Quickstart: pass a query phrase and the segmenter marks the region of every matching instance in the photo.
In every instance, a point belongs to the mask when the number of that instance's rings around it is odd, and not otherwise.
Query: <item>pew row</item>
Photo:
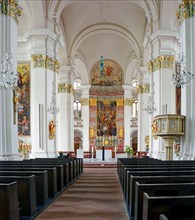
[[[9,183],[0,183],[0,218],[3,220],[19,220],[19,215],[18,198],[18,191],[17,182],[11,182]]]

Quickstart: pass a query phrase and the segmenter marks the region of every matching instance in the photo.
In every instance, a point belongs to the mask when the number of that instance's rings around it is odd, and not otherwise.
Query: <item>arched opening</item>
[[[75,129],[74,132],[74,152],[77,152],[77,149],[82,149],[82,141],[83,135],[81,131],[77,129]]]
[[[133,149],[133,151],[137,152],[135,151],[137,151],[138,141],[138,132],[139,131],[135,130],[130,134],[131,145]]]

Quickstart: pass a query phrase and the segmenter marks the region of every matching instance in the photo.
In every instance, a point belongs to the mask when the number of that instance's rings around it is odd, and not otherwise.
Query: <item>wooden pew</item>
[[[44,171],[46,170],[48,175],[48,179],[47,177],[48,183],[47,182],[48,188],[48,197],[51,198],[55,197],[57,193],[57,181],[56,172],[56,168],[45,168],[47,167],[42,168],[28,167],[17,167],[17,163],[16,165],[13,165],[16,167],[10,166],[12,167],[8,166],[9,167],[1,166],[0,164],[0,171],[19,171],[17,172],[24,171]]]
[[[19,214],[18,199],[18,195],[17,182],[12,182],[10,183],[0,183],[0,218],[3,220],[19,220]]]
[[[164,196],[160,197],[156,196],[151,196],[146,193],[144,193],[143,212],[142,220],[159,220],[159,218],[160,214],[164,214],[168,217],[166,218],[173,220],[173,219],[186,220],[191,220],[195,219],[195,196],[185,195],[187,196]]]
[[[135,189],[136,183],[142,184],[146,184],[163,183],[195,183],[195,175],[187,176],[131,176],[131,182],[130,195],[129,210],[129,215],[134,216],[135,202],[136,201],[135,197],[136,193]]]
[[[159,219],[160,220],[168,220],[166,216],[164,214],[160,214]]]
[[[0,163],[0,167],[14,167],[12,166],[18,167],[29,168],[27,167],[34,168],[39,168],[43,169],[43,168],[47,170],[47,168],[56,168],[57,182],[57,191],[60,192],[63,190],[64,186],[64,179],[63,175],[64,175],[63,165],[58,164],[52,165],[41,163],[36,163],[30,162],[27,160],[23,161],[10,161],[10,163],[1,163],[1,160]]]
[[[131,212],[131,217],[135,217],[135,220],[142,220],[143,210],[143,195],[144,193],[148,193],[151,196],[176,196],[191,195],[195,195],[195,183],[183,183],[155,184],[140,184],[137,182],[136,181],[135,198],[135,213],[133,209]]]
[[[47,171],[0,171],[0,176],[24,176],[35,175],[36,185],[36,197],[37,205],[38,205],[42,206],[47,204],[48,200],[48,188]]]
[[[123,184],[123,180],[124,170],[125,168],[138,167],[148,166],[152,167],[157,166],[183,166],[195,166],[195,161],[163,161],[148,159],[141,159],[137,160],[134,158],[130,158],[132,159],[119,159],[117,160],[118,168],[118,173],[121,184],[122,186]]]
[[[66,186],[68,185],[76,179],[83,171],[83,160],[79,158],[74,159],[66,158],[36,158],[35,161],[40,161],[48,163],[54,163],[61,164],[65,165],[64,169],[68,175],[66,175],[66,181],[65,179],[66,185]]]
[[[126,165],[130,165],[145,164],[143,165],[148,164],[157,164],[155,163],[159,164],[160,161],[156,159],[148,158],[150,159],[146,158],[133,158],[129,159],[125,158],[121,158],[119,159],[118,157],[117,162],[117,171],[121,185],[123,185],[123,178],[124,180],[123,176],[124,172],[123,171],[124,167],[128,166]]]
[[[7,183],[17,181],[18,193],[19,206],[20,210],[20,214],[23,216],[33,216],[36,212],[36,197],[35,180],[35,176],[33,175],[29,176],[0,176],[0,183]]]
[[[124,174],[123,189],[125,196],[126,194],[126,190],[128,190],[128,186],[129,176],[128,176],[130,172],[127,171],[155,171],[172,170],[195,170],[195,165],[188,166],[176,165],[166,165],[158,164],[160,165],[155,164],[157,165],[147,165],[140,167],[139,165],[135,166],[125,167],[124,170]]]
[[[64,184],[66,188],[73,180],[74,178],[74,168],[73,170],[74,165],[72,159],[64,158],[63,159],[57,158],[37,158],[32,160],[33,163],[40,163],[40,162],[44,164],[59,164],[63,165],[64,173]]]
[[[131,176],[174,176],[191,175],[195,175],[195,169],[193,170],[180,170],[174,169],[176,170],[166,170],[152,171],[148,170],[144,171],[130,171],[128,170],[127,186],[125,198],[126,200],[127,206],[129,206],[130,195],[131,191]],[[132,193],[134,193],[133,190]]]

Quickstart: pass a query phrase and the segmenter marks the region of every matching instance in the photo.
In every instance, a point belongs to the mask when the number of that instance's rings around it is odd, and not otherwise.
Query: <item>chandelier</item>
[[[146,108],[145,107],[145,111],[149,114],[153,114],[156,110],[156,107],[154,102],[153,99],[153,95],[152,92],[150,96],[149,94],[148,100],[148,104]]]
[[[56,115],[58,113],[59,109],[56,105],[56,93],[54,92],[52,92],[52,95],[50,105],[48,109],[48,112],[51,114]]]
[[[18,79],[18,75],[17,71],[14,71],[13,68],[13,58],[11,54],[12,53],[5,53],[1,60],[1,64],[0,79],[0,86],[2,86],[6,88],[9,88],[13,90],[15,87]]]
[[[185,85],[190,83],[194,76],[194,75],[190,69],[190,63],[189,65],[186,61],[186,56],[185,58],[183,54],[182,53],[182,57],[180,62],[176,64],[176,69],[175,73],[172,74],[172,80],[174,85],[176,85],[176,87],[182,87],[183,89],[184,85]]]

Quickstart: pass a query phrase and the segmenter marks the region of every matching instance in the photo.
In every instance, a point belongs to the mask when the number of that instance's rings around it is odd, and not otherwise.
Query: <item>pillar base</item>
[[[169,160],[173,160],[173,143],[175,139],[175,137],[166,137],[168,138],[163,138],[165,142],[166,154],[166,160],[171,161]]]

